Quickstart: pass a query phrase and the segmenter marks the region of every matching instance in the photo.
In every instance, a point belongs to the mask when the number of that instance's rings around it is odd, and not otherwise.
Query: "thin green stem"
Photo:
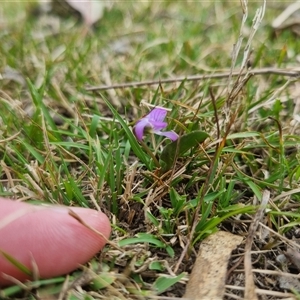
[[[158,160],[157,159],[153,153],[146,144],[142,141],[140,141],[141,146],[143,147],[146,152],[153,160],[153,161],[157,168],[160,168],[161,167]]]

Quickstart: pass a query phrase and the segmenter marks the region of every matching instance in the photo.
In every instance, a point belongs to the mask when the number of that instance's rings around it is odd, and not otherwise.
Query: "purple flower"
[[[159,107],[155,108],[148,114],[144,117],[139,120],[134,127],[134,132],[138,140],[141,141],[143,138],[144,134],[146,130],[154,133],[158,135],[164,136],[174,141],[178,139],[178,135],[173,131],[167,131],[163,132],[162,130],[166,128],[167,124],[164,120],[166,116],[167,112],[167,110],[163,108],[160,107],[158,108]]]

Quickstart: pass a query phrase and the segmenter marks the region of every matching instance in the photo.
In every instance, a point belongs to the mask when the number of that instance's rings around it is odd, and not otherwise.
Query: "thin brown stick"
[[[218,112],[217,114],[218,111],[215,98],[211,87],[209,87],[209,91],[213,106],[214,110],[215,120],[217,127],[217,139],[221,138],[220,137],[220,127],[219,123]]]
[[[72,209],[69,209],[69,210],[68,214],[75,219],[84,226],[92,231],[103,238],[104,239],[106,243],[110,245],[116,249],[122,251],[120,252],[124,252],[124,250],[117,246],[117,244],[112,242],[109,240],[100,232],[86,223],[86,222],[81,219],[79,215],[75,213]]]
[[[3,143],[5,143],[14,139],[22,132],[20,131],[11,136],[5,139],[1,140],[0,139],[0,144]]]
[[[267,295],[281,297],[289,297],[289,299],[294,299],[294,294],[291,293],[281,292],[274,291],[261,289],[256,288],[255,291],[258,294],[263,295]],[[245,289],[245,288],[240,286],[226,285],[225,287],[229,289],[236,290],[244,291]]]
[[[26,285],[12,276],[8,275],[4,273],[2,273],[2,278],[12,282],[13,284],[18,286],[19,287],[23,290],[28,291],[30,291],[30,282],[28,287],[28,285]]]
[[[217,79],[226,78],[230,76],[239,76],[249,74],[254,75],[252,76],[259,75],[279,75],[300,78],[300,70],[287,69],[269,68],[261,68],[259,69],[248,70],[241,73],[240,71],[233,71],[232,73],[229,71],[220,73],[216,73],[199,75],[181,76],[181,77],[161,79],[155,80],[149,80],[137,82],[131,82],[116,84],[99,86],[97,87],[87,87],[86,90],[89,91],[97,91],[113,89],[125,88],[143,86],[160,84],[180,82],[183,81],[199,81],[207,79]]]
[[[245,292],[244,299],[249,300],[258,299],[255,289],[254,278],[252,270],[251,252],[251,248],[256,231],[260,221],[262,220],[264,213],[266,207],[269,201],[270,197],[270,193],[267,189],[263,193],[262,198],[261,205],[254,217],[253,221],[250,226],[248,234],[245,245],[244,263],[245,275]]]
[[[285,242],[287,245],[292,246],[295,248],[299,249],[300,251],[300,245],[297,243],[283,236],[272,229],[264,224],[260,222],[259,225],[265,229],[267,229],[269,231],[279,239]]]

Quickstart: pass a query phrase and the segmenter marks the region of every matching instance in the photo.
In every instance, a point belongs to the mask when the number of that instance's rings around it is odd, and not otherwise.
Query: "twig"
[[[67,294],[69,289],[68,284],[69,286],[69,275],[66,275],[66,277],[63,284],[61,288],[61,290],[58,297],[58,300],[64,300],[66,298],[66,294]]]
[[[16,285],[22,289],[23,290],[28,291],[32,290],[31,289],[30,283],[29,285],[26,285],[12,276],[8,275],[4,273],[2,273],[2,278],[9,281],[15,285]]]
[[[3,218],[1,220],[0,225],[0,229],[1,229],[8,225],[12,222],[26,214],[28,214],[29,210],[26,206],[25,208],[14,211],[14,212],[7,215]]]
[[[220,139],[220,127],[219,123],[218,112],[217,114],[218,111],[215,98],[211,87],[209,87],[209,91],[212,102],[212,103],[214,110],[215,120],[217,128],[217,139]]]
[[[298,249],[300,249],[300,245],[293,241],[294,240],[289,240],[289,239],[283,236],[272,229],[264,224],[260,222],[259,225],[265,229],[266,229],[281,240],[285,242],[286,244],[294,247]]]
[[[294,297],[295,295],[291,293],[282,292],[267,290],[255,288],[255,292],[262,295],[268,295],[278,297],[291,297],[291,299],[295,299]],[[229,289],[238,290],[242,291],[246,289],[245,288],[240,286],[226,285],[225,287]]]
[[[243,37],[243,33],[245,24],[248,17],[248,11],[247,0],[242,0],[240,1],[243,13],[243,17],[241,23],[239,36],[237,41],[233,46],[231,60],[231,65],[230,72],[228,78],[228,87],[227,89],[229,97],[228,97],[229,99],[232,92],[233,92],[234,88],[230,89],[232,81],[233,73],[240,50],[242,45]],[[238,83],[244,69],[244,65],[242,64],[239,71],[238,77],[235,84],[237,84]]]
[[[255,291],[255,287],[252,268],[251,255],[251,248],[255,233],[260,222],[264,214],[265,209],[269,201],[270,196],[270,192],[266,189],[263,193],[261,204],[260,208],[258,210],[255,215],[254,219],[251,225],[250,226],[248,235],[246,240],[245,249],[244,263],[245,273],[245,293],[244,298],[247,300],[258,299]]]
[[[1,140],[0,139],[0,144],[3,143],[5,143],[14,139],[22,132],[20,131],[11,136],[5,139]]]
[[[122,252],[124,252],[124,250],[117,246],[117,244],[112,242],[105,237],[102,233],[89,225],[84,221],[80,218],[81,217],[72,210],[70,208],[68,214],[75,219],[84,226],[92,231],[103,238],[107,244],[111,245],[113,247],[118,250]]]
[[[300,279],[300,275],[298,274],[287,273],[285,272],[280,271],[266,270],[256,269],[252,269],[252,272],[257,273],[271,275],[282,276],[294,278]]]
[[[198,75],[183,76],[174,78],[170,78],[154,80],[149,80],[137,82],[129,82],[117,84],[113,84],[109,86],[87,87],[86,90],[89,91],[97,91],[113,89],[134,87],[152,85],[160,84],[171,83],[186,81],[199,81],[207,79],[215,79],[226,78],[230,76],[239,76],[248,74],[257,75],[279,75],[293,77],[300,77],[300,70],[293,69],[263,68],[248,70],[241,73],[240,70],[231,72],[229,71],[218,73]]]
[[[300,188],[296,188],[298,189],[294,189],[286,192],[283,192],[279,195],[275,197],[274,196],[273,202],[275,202],[281,199],[289,196],[295,194],[300,193]]]
[[[272,23],[272,27],[276,29],[280,28],[285,21],[296,11],[300,9],[300,2],[298,1],[296,2],[291,4],[277,17],[276,18]]]

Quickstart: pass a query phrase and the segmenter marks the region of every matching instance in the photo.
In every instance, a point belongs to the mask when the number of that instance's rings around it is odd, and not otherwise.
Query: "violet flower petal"
[[[164,136],[172,140],[172,141],[176,141],[178,138],[179,137],[178,134],[173,131],[168,131],[164,132],[160,131],[154,131],[155,134],[162,136]]]
[[[165,122],[159,121],[155,121],[151,120],[150,122],[154,131],[159,130],[161,130],[167,127],[167,123]]]
[[[148,118],[151,123],[156,121],[161,122],[163,122],[167,114],[167,110],[166,110],[162,108],[154,108],[146,117]]]
[[[163,108],[157,107],[159,108],[154,108],[149,114],[139,120],[136,124],[134,128],[134,132],[138,140],[140,141],[143,139],[145,128],[150,128],[151,130],[150,131],[158,135],[164,136],[172,140],[173,141],[177,140],[178,136],[174,131],[161,132],[163,131],[160,131],[168,126],[167,122],[163,122],[167,114],[167,110]]]
[[[141,141],[143,138],[145,127],[152,127],[150,123],[147,118],[141,118],[136,124],[134,128],[134,132],[138,140]]]

